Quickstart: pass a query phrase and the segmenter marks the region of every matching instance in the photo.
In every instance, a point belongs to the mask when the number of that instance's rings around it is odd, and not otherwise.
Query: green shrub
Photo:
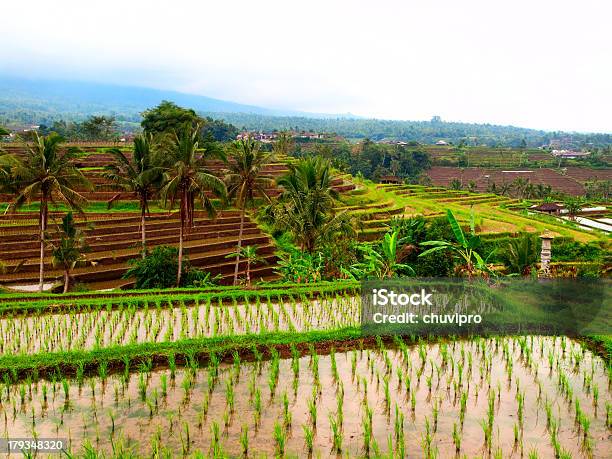
[[[135,288],[139,289],[160,288],[168,288],[176,285],[178,265],[178,249],[166,246],[157,246],[143,258],[133,259],[128,262],[131,267],[123,276],[125,278],[135,277]],[[188,261],[183,260],[183,270],[187,272]]]
[[[592,242],[585,244],[575,241],[569,241],[561,243],[554,243],[557,241],[553,241],[552,248],[552,261],[579,261],[583,262],[588,261],[596,261],[601,260],[604,254],[604,251],[598,243]]]
[[[178,266],[178,249],[174,247],[162,246],[157,246],[143,258],[133,259],[128,262],[131,266],[123,277],[128,278],[135,277],[135,289],[171,288],[176,286],[176,282]],[[192,267],[187,257],[184,257],[182,265],[183,275],[181,281],[181,287],[193,286],[196,287],[208,287],[217,284],[220,276],[211,277],[211,273]]]

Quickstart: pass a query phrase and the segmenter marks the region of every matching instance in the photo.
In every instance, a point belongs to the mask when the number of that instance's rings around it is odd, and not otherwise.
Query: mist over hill
[[[181,106],[192,108],[199,112],[244,113],[275,116],[297,115],[306,117],[326,115],[294,111],[278,110],[237,103],[204,96],[171,91],[132,86],[113,85],[89,82],[79,82],[60,80],[32,80],[0,76],[0,117],[10,118],[12,117],[23,122],[43,122],[58,119],[80,119],[91,115],[114,114],[119,120],[139,122],[141,112],[156,105],[162,100],[170,100]]]
[[[293,129],[335,133],[354,140],[368,138],[374,140],[388,139],[432,143],[441,140],[456,144],[518,147],[519,146],[536,147],[547,145],[552,141],[560,141],[563,147],[577,148],[606,146],[612,144],[612,134],[593,134],[544,131],[519,127],[444,121],[437,118],[427,121],[407,121],[358,118],[352,115],[327,114],[277,110],[180,92],[139,87],[59,80],[32,80],[21,78],[0,76],[0,125],[16,126],[25,124],[52,125],[55,120],[81,121],[92,115],[113,115],[122,130],[137,130],[141,119],[140,113],[164,100],[169,100],[181,106],[192,108],[201,114],[226,121],[241,129],[269,131],[287,129]]]

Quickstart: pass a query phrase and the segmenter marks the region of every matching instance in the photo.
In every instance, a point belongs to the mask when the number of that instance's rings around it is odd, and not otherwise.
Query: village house
[[[551,154],[555,157],[557,158],[568,159],[575,159],[588,157],[591,154],[588,152],[577,151],[567,150],[552,150]]]

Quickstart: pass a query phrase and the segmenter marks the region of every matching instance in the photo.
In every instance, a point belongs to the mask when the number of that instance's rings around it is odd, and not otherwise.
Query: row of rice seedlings
[[[151,307],[147,301],[142,307],[134,304],[119,303],[115,308],[98,304],[87,309],[60,314],[12,314],[0,319],[0,354],[16,354],[95,349],[112,346],[148,342],[176,341],[180,339],[223,336],[251,333],[262,333],[274,331],[305,331],[317,329],[335,329],[358,324],[358,298],[334,294],[311,303],[306,298],[300,299],[290,295],[288,302],[283,303],[281,298],[268,297],[263,303],[258,297],[255,303],[247,302],[240,305],[234,297],[231,305],[211,303],[210,298],[204,303],[188,306],[182,301],[168,309],[160,302]]]
[[[490,369],[496,352],[507,371],[509,359],[514,359],[513,368],[523,364],[527,373],[537,376],[527,357],[537,352],[537,342],[507,339],[489,340],[477,339],[471,342],[451,342],[433,346],[422,344],[412,349],[398,338],[393,350],[387,349],[383,341],[379,339],[375,350],[356,350],[339,355],[332,349],[326,360],[330,377],[325,383],[335,387],[336,409],[322,417],[329,429],[330,447],[340,454],[351,446],[344,431],[345,399],[345,384],[351,384],[359,395],[362,417],[360,447],[372,456],[381,452],[373,432],[373,417],[375,413],[391,418],[389,406],[394,407],[393,434],[387,440],[387,449],[404,450],[406,430],[403,413],[410,404],[414,407],[419,392],[419,404],[429,405],[431,413],[426,416],[420,437],[424,455],[433,458],[437,453],[437,439],[441,434],[451,437],[456,450],[462,451],[462,439],[470,399],[477,403],[479,390],[486,390],[486,418],[480,420],[486,451],[495,456],[502,448],[494,449],[493,436],[497,409],[500,405],[502,380],[492,381],[490,377],[470,371],[479,365]],[[220,359],[214,354],[210,354],[208,366],[202,374],[195,354],[188,355],[179,386],[183,393],[181,405],[168,417],[169,429],[175,432],[183,452],[189,452],[193,433],[182,414],[192,399],[197,380],[206,375],[198,408],[197,427],[200,431],[208,425],[211,432],[211,450],[222,449],[223,432],[231,428],[237,401],[235,385],[240,381],[242,364],[239,354],[234,354],[232,363],[221,372]],[[5,408],[14,403],[14,418],[28,412],[27,417],[36,420],[43,414],[30,403],[37,392],[48,403],[58,402],[62,416],[74,416],[75,410],[72,406],[74,388],[66,378],[59,376],[52,383],[27,381],[15,386],[8,380]],[[247,379],[250,407],[254,414],[253,429],[246,428],[246,440],[241,442],[242,448],[248,449],[249,432],[256,435],[258,427],[275,398],[280,379],[280,357],[274,349],[269,350],[270,360],[264,365],[261,352],[255,349],[255,361],[249,365],[251,372]],[[140,404],[150,415],[160,413],[177,373],[175,357],[171,355],[168,360],[168,369],[159,379],[159,386],[151,387],[152,362],[144,362],[139,368],[135,378],[111,377],[111,385],[115,384],[115,401],[124,397],[131,382],[136,382],[138,395],[134,409]],[[306,449],[313,449],[321,424],[318,413],[322,392],[321,358],[312,345],[308,357],[300,357],[296,347],[291,349],[292,357],[287,363],[287,371],[293,373],[295,384],[300,385],[300,359],[307,358],[312,391],[307,403],[308,422],[301,427]],[[290,393],[284,390],[275,405],[281,407],[272,438],[278,455],[287,449],[294,423]],[[90,419],[81,424],[98,426],[98,412],[102,412],[102,398],[97,398],[97,393],[104,390],[108,376],[106,367],[102,366],[97,379],[90,378]],[[514,428],[515,444],[519,443],[522,450],[526,384],[518,378],[518,371],[513,371],[511,381],[514,386],[518,421]],[[578,407],[576,416],[585,450],[592,450],[591,417]],[[454,406],[459,420],[453,423],[453,432],[438,433],[438,418],[441,412],[447,412]],[[558,418],[553,414],[552,403],[546,400],[543,404],[553,447],[560,440],[553,432],[558,431]],[[212,393],[221,393],[225,409],[217,414],[217,419],[208,419]],[[112,431],[115,436],[115,415],[124,403],[114,408],[111,417]],[[266,382],[275,389],[262,392],[260,384]],[[564,377],[557,374],[558,387],[565,386]],[[571,355],[570,344],[566,344],[565,360]],[[410,422],[412,431],[417,421],[414,414]],[[346,359],[346,366],[340,368],[339,358]],[[258,377],[265,366],[268,373],[262,378]],[[214,391],[221,377],[221,390]],[[86,435],[95,435],[91,428]],[[298,396],[295,386],[293,400]],[[324,397],[335,392],[327,390]],[[378,402],[371,406],[370,398]],[[468,428],[475,428],[471,420]]]

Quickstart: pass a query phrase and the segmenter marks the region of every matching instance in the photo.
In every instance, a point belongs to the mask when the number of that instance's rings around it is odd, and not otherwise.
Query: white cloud
[[[402,119],[426,119],[437,113],[445,119],[511,124],[537,128],[612,132],[608,111],[612,103],[612,39],[608,31],[612,5],[608,0],[517,0],[510,2],[483,0],[382,1],[316,0],[305,2],[269,1],[130,1],[106,0],[93,7],[91,2],[58,0],[51,2],[10,2],[2,7],[0,65],[8,72],[41,77],[56,77],[103,81],[174,89],[263,106],[321,112],[350,112],[366,116]]]

